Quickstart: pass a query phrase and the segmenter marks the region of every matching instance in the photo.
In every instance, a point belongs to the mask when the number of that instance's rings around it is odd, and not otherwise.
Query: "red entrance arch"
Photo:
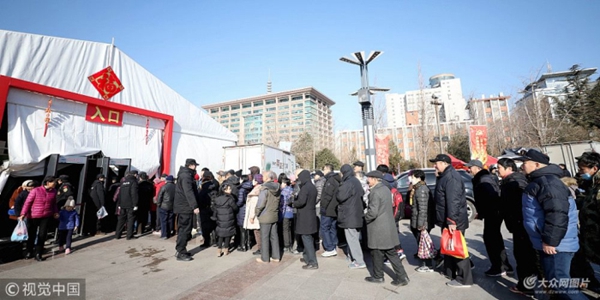
[[[170,169],[170,163],[172,147],[172,140],[174,120],[173,116],[139,108],[94,98],[87,96],[47,86],[10,77],[0,75],[0,124],[2,124],[4,113],[6,107],[8,95],[10,88],[15,88],[47,95],[93,105],[100,105],[109,108],[143,116],[159,119],[165,121],[162,157],[162,173],[167,173]]]

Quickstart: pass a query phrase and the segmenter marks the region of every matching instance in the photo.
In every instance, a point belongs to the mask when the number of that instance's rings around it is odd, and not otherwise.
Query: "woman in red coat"
[[[56,183],[54,176],[47,176],[42,183],[42,186],[33,189],[29,194],[22,209],[20,219],[27,218],[28,230],[27,251],[26,259],[33,257],[33,247],[36,240],[36,232],[37,234],[37,240],[35,258],[38,261],[42,261],[42,256],[44,249],[44,244],[46,240],[48,224],[52,221],[52,218],[59,218],[58,209],[56,201],[57,192],[55,188]]]

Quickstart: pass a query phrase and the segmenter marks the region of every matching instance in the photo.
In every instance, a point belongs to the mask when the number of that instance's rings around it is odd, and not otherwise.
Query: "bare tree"
[[[430,113],[431,103],[430,105],[431,99],[425,96],[425,90],[426,88],[422,74],[420,63],[418,65],[418,76],[419,90],[417,102],[418,126],[412,127],[411,130],[413,143],[416,155],[416,160],[423,166],[427,165],[427,158],[431,156],[434,133],[434,126],[430,125],[435,121],[435,115]]]

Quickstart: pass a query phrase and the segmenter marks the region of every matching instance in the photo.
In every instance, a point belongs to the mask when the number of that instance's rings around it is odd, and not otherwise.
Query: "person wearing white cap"
[[[71,243],[73,232],[76,231],[79,226],[79,217],[77,212],[75,209],[75,201],[71,195],[66,201],[65,205],[59,213],[59,224],[58,228],[59,232],[59,252],[64,250],[66,255],[70,254],[71,250]],[[66,248],[62,246],[66,244]]]

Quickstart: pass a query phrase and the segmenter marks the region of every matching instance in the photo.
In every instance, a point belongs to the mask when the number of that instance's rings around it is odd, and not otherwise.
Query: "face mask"
[[[592,176],[590,174],[586,173],[585,173],[581,175],[581,178],[586,181],[588,181],[592,180]]]

